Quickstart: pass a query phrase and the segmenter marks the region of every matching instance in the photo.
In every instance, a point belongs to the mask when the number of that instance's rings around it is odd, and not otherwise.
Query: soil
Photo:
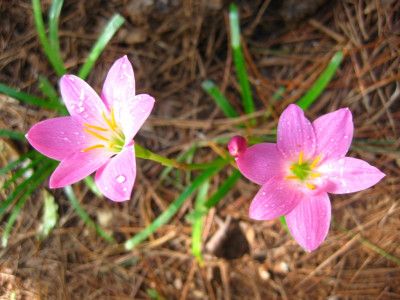
[[[400,206],[400,158],[399,153],[400,111],[399,74],[400,56],[400,1],[389,0],[304,1],[300,5],[293,1],[238,1],[245,57],[258,116],[270,112],[271,118],[257,117],[258,124],[252,130],[236,127],[221,111],[201,87],[202,80],[211,79],[219,86],[234,107],[243,114],[239,87],[229,45],[228,10],[230,2],[220,0],[197,0],[85,1],[69,0],[64,3],[60,20],[60,36],[62,55],[69,73],[76,74],[108,20],[118,11],[126,20],[99,58],[86,81],[99,93],[108,70],[116,59],[126,54],[134,67],[138,93],[147,93],[155,97],[156,104],[151,116],[135,139],[137,143],[157,153],[174,158],[187,151],[194,142],[203,143],[194,159],[197,164],[214,160],[226,147],[213,141],[238,135],[263,137],[272,133],[280,115],[287,105],[298,101],[310,88],[337,51],[343,51],[344,58],[332,82],[305,114],[312,120],[325,113],[344,107],[352,111],[355,125],[354,140],[349,155],[366,160],[384,172],[387,176],[374,187],[354,194],[331,195],[333,221],[327,238],[317,250],[307,253],[288,235],[279,221],[256,221],[248,217],[249,204],[260,187],[242,177],[223,200],[204,217],[203,265],[199,265],[191,252],[191,224],[184,216],[193,211],[194,199],[189,199],[170,222],[132,251],[123,251],[123,242],[142,230],[166,208],[199,173],[194,171],[190,176],[173,171],[167,181],[159,181],[163,166],[138,158],[138,173],[132,199],[121,204],[96,197],[83,182],[72,186],[84,210],[116,239],[117,243],[107,243],[84,223],[68,201],[62,189],[49,190],[47,180],[29,198],[18,217],[6,248],[0,249],[0,299],[331,299],[400,299]],[[36,33],[30,0],[1,0],[0,5],[0,82],[40,97],[39,76],[46,76],[56,88],[58,78],[45,56]],[[37,121],[58,116],[55,111],[42,109],[0,94],[0,128],[25,133]],[[44,241],[38,242],[36,232],[41,221],[45,189],[54,196],[59,207],[58,225]],[[1,138],[2,166],[30,150],[28,142]],[[212,193],[234,169],[229,165],[210,182]],[[273,94],[283,86],[287,87],[279,100],[274,100]],[[51,0],[41,2],[43,14],[47,15]],[[1,202],[13,189],[0,190]],[[4,231],[6,218],[1,220],[0,230]],[[10,173],[3,176],[0,182],[12,177]]]

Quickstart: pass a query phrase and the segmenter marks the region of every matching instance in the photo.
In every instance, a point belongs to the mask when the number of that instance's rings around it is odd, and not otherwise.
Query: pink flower
[[[247,148],[247,144],[243,137],[237,136],[230,141],[228,147],[231,155],[235,157],[239,169],[246,178],[262,186],[250,205],[250,217],[257,220],[270,220],[284,215],[289,229],[295,240],[307,251],[315,250],[325,239],[330,226],[331,214],[331,204],[327,193],[342,194],[354,192],[368,188],[380,181],[385,175],[381,171],[362,160],[345,156],[350,146],[353,134],[352,113],[347,109],[341,109],[322,116],[311,123],[306,119],[302,110],[296,105],[289,105],[287,109],[283,112],[278,125],[277,144],[267,143],[260,143]]]
[[[60,88],[62,97],[71,116],[54,118],[37,123],[29,131],[26,136],[31,145],[41,153],[53,159],[61,161],[59,165],[50,177],[50,188],[59,188],[75,183],[97,170],[95,177],[95,182],[100,191],[107,197],[114,201],[124,201],[130,199],[136,175],[136,166],[134,142],[132,140],[149,115],[154,105],[154,99],[146,94],[135,95],[135,88],[134,73],[128,58],[124,56],[116,61],[111,68],[104,83],[101,99],[85,81],[73,75],[64,75],[60,81]]]

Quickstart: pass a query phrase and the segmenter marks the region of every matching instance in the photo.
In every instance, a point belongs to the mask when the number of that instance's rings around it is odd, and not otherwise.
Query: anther
[[[111,122],[114,128],[117,127],[115,121],[114,113],[114,109],[112,107],[110,111],[111,117]]]
[[[103,148],[106,146],[99,144],[97,145],[96,145],[83,149],[82,148],[82,152],[84,152],[92,150],[98,148]]]
[[[91,124],[82,123],[83,126],[94,129],[101,131],[107,131],[109,130],[98,126],[90,125]]]
[[[299,177],[297,176],[288,176],[284,177],[284,179],[299,179]]]
[[[299,165],[302,165],[303,161],[303,151],[300,152],[299,161]]]
[[[115,127],[110,120],[109,121],[107,117],[106,117],[104,112],[102,112],[102,115],[104,119],[109,126],[113,131],[117,131],[115,129]],[[115,124],[115,119],[114,122]]]
[[[110,140],[106,138],[86,128],[83,128],[83,130],[87,132],[96,137],[105,141],[109,141]]]
[[[307,187],[311,190],[315,190],[316,186],[313,184],[306,182]]]
[[[321,158],[322,156],[322,154],[320,154],[314,161],[311,165],[310,167],[311,169],[315,167]]]

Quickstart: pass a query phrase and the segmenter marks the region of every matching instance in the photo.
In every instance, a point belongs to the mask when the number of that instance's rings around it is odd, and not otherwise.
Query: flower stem
[[[186,170],[202,170],[222,166],[228,163],[232,158],[224,159],[217,159],[213,162],[200,164],[188,164],[180,162],[174,159],[170,159],[157,154],[152,152],[147,149],[143,148],[135,142],[135,148],[136,156],[140,158],[151,160],[160,163],[165,166],[170,166],[181,169]]]

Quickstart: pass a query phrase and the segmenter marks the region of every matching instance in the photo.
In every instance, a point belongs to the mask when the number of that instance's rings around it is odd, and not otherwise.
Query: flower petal
[[[345,157],[337,161],[329,161],[323,164],[318,170],[323,176],[325,188],[324,188],[328,193],[341,194],[355,192],[371,187],[381,180],[386,175],[378,169],[372,166],[363,160],[349,157]]]
[[[104,83],[101,97],[109,111],[113,107],[115,111],[117,119],[119,116],[120,104],[124,102],[130,102],[134,100],[135,94],[135,81],[133,69],[131,64],[128,59],[126,55],[121,58],[115,61],[108,73]]]
[[[66,186],[77,182],[86,177],[95,171],[109,159],[110,155],[108,151],[101,149],[93,149],[93,150],[82,152],[82,151],[74,153],[63,160],[61,162],[53,173],[50,178],[50,188],[58,188]]]
[[[268,143],[259,143],[248,148],[243,152],[236,159],[237,164],[240,171],[245,177],[254,182],[260,185],[265,184],[272,176],[283,173],[283,162],[281,153],[278,150],[276,144]],[[284,174],[280,177],[283,178]]]
[[[53,159],[61,161],[68,156],[85,148],[89,147],[92,140],[92,136],[84,131],[82,130],[82,126],[76,122],[72,117],[60,117],[42,121],[34,125],[27,133],[26,137],[31,145],[39,152]]]
[[[322,154],[321,160],[318,162],[321,163],[329,159],[339,159],[345,156],[350,146],[352,140],[354,127],[352,119],[352,115],[349,109],[345,108],[324,115],[315,120],[312,124],[314,129],[317,140],[316,154]]]
[[[97,186],[104,195],[111,200],[119,202],[128,200],[130,199],[136,176],[136,166],[135,151],[133,143],[131,145],[126,147],[116,156],[112,158],[96,172],[95,181]]]
[[[120,113],[120,118],[121,126],[124,132],[125,136],[125,142],[126,144],[130,143],[138,131],[144,123],[150,114],[153,108],[155,102],[154,98],[146,94],[141,94],[136,96],[131,102],[127,103]]]
[[[241,136],[234,136],[230,141],[228,144],[228,148],[230,155],[236,158],[237,158],[243,154],[247,149],[247,141]]]
[[[102,113],[106,111],[105,105],[95,91],[83,80],[73,75],[64,75],[60,81],[60,91],[64,102],[71,116],[76,119],[80,123],[84,123],[92,125],[103,124],[104,122],[102,115]]]
[[[299,245],[310,252],[316,249],[325,240],[330,226],[331,212],[331,205],[329,197],[327,193],[322,192],[317,195],[311,196],[309,195],[305,196],[299,204],[285,216],[288,227],[292,235]]]
[[[298,159],[300,152],[304,152],[304,159],[309,159],[313,157],[316,147],[316,139],[313,127],[309,121],[304,115],[303,111],[298,105],[290,104],[283,112],[279,120],[277,135],[277,146],[283,156],[289,160]]]
[[[304,194],[300,191],[288,180],[282,179],[282,176],[274,176],[264,184],[254,198],[250,206],[249,213],[250,217],[257,220],[271,220],[288,213],[304,198]]]

